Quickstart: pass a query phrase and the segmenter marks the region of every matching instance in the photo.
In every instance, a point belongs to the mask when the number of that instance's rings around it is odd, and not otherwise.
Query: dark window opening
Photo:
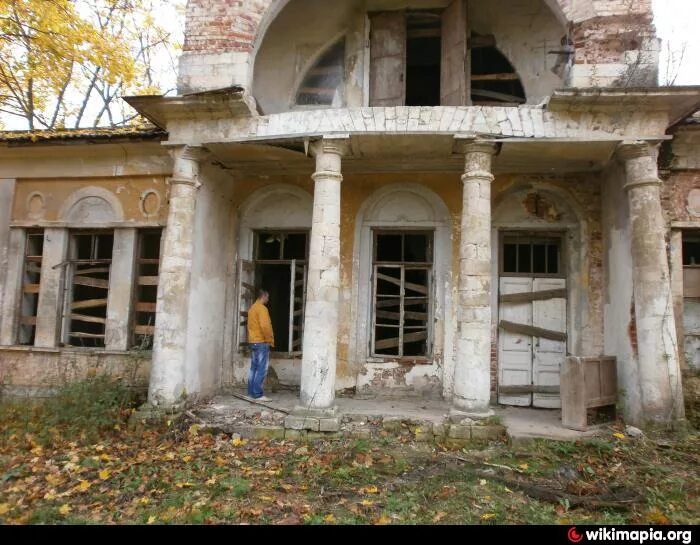
[[[43,230],[32,230],[27,232],[24,257],[24,265],[20,319],[18,338],[18,344],[32,346],[35,341],[36,325],[41,277],[41,269],[43,252],[44,236]]]
[[[69,275],[68,273],[70,296],[65,317],[69,330],[65,336],[66,345],[70,346],[100,348],[105,347],[105,333],[110,272],[114,239],[113,232],[105,233],[77,233],[72,235],[70,246]]]
[[[501,257],[501,273],[543,276],[557,276],[561,274],[561,241],[557,238],[550,238],[507,236],[503,238]]]
[[[473,45],[471,49],[471,97],[473,105],[490,105],[521,104],[526,102],[526,95],[520,79],[510,61],[493,45],[484,45],[478,48]],[[472,32],[471,44],[478,44],[485,42],[484,37]]]
[[[342,100],[345,69],[345,38],[330,47],[320,58],[316,63],[307,73],[297,93],[296,104],[304,106],[328,106],[339,105]]]
[[[155,328],[157,298],[160,268],[160,261],[162,229],[141,230],[138,235],[138,249],[136,265],[136,275],[135,300],[133,330],[134,348],[140,350],[151,350],[153,346],[153,339]]]
[[[255,258],[252,271],[253,277],[249,279],[251,286],[241,286],[241,291],[248,299],[248,307],[255,296],[250,292],[265,289],[269,294],[268,307],[275,337],[274,351],[285,353],[300,353],[302,346],[304,311],[306,292],[306,263],[308,248],[308,232],[265,231],[256,233],[255,242]],[[247,306],[242,316],[246,318]]]
[[[406,106],[439,106],[441,102],[441,59],[442,55],[441,44],[441,17],[439,13],[424,11],[407,13],[406,75]]]
[[[373,315],[374,325],[373,332],[372,355],[404,358],[402,357],[427,357],[430,353],[430,328],[432,257],[433,233],[411,232],[374,232],[374,292]]]
[[[700,266],[700,236],[684,235],[683,238],[683,264],[687,267]]]

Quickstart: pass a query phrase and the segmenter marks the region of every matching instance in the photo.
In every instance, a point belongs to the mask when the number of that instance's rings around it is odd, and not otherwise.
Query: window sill
[[[111,350],[92,348],[64,347],[58,347],[54,348],[48,347],[41,347],[18,345],[4,345],[0,347],[0,351],[4,351],[36,353],[67,353],[88,354],[111,355],[125,356],[139,354],[146,356],[150,356],[153,351],[139,351],[133,350],[129,351]]]
[[[388,364],[393,363],[404,366],[427,365],[432,365],[434,362],[432,358],[424,357],[405,357],[401,358],[393,357],[386,357],[372,356],[366,359],[366,364]]]

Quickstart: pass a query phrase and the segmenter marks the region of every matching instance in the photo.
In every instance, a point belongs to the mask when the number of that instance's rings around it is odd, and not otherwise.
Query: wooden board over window
[[[453,0],[442,14],[442,52],[441,75],[441,106],[461,106],[467,104],[467,79],[469,58],[467,54],[467,0]]]
[[[405,104],[406,55],[407,33],[406,18],[404,10],[371,14],[370,55],[370,106],[393,106]]]

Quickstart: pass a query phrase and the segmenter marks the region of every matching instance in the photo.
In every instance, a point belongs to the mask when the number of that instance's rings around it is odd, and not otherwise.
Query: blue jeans
[[[263,386],[268,370],[270,350],[270,345],[266,343],[254,343],[250,344],[251,354],[251,365],[248,382],[248,395],[256,400],[264,395]]]

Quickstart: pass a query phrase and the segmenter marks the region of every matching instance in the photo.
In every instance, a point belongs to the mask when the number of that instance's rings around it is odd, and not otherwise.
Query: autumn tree
[[[153,57],[158,50],[171,51],[173,47],[171,35],[157,24],[155,14],[168,3],[163,0],[0,0],[0,114],[25,119],[28,129],[40,128],[49,129],[68,126],[118,125],[129,121],[135,116],[125,111],[125,106],[118,98],[123,95],[157,91],[159,81],[154,76]]]

